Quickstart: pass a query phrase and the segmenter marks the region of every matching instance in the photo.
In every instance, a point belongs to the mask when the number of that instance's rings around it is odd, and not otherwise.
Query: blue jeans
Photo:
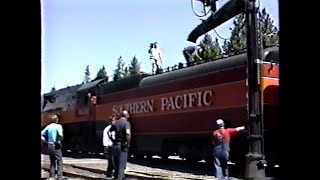
[[[222,145],[213,146],[214,167],[213,173],[216,178],[228,177],[229,175],[228,168],[228,164],[227,164],[229,157],[229,145],[227,144],[220,144]]]
[[[125,171],[124,173],[126,166],[128,154],[128,151],[123,149],[120,144],[116,144],[112,146],[113,151],[113,155],[114,171],[114,178],[120,180],[125,179]]]

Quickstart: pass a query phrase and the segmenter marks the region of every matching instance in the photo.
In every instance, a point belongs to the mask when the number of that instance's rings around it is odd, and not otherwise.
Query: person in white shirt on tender
[[[156,41],[155,43],[151,43],[150,46],[149,52],[150,56],[150,59],[152,67],[152,72],[153,74],[157,74],[158,73],[161,68],[162,70],[163,58],[162,52],[161,50],[158,43]]]
[[[115,132],[111,132],[109,131],[112,125],[116,119],[117,118],[113,116],[109,118],[110,124],[107,126],[106,127],[103,132],[103,140],[104,152],[106,157],[108,161],[108,164],[106,172],[106,177],[111,179],[113,171],[114,170],[113,159],[112,147],[113,143],[112,138],[114,141],[115,137]]]

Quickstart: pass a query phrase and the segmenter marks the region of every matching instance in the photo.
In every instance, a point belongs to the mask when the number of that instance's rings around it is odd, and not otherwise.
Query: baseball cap
[[[219,125],[225,124],[223,123],[225,122],[221,119],[217,119],[219,120],[216,120],[216,124]]]

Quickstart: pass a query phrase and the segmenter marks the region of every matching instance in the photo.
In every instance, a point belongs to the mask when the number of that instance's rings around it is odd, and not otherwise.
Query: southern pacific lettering
[[[154,100],[146,100],[148,101],[144,101],[129,103],[118,105],[113,106],[113,115],[115,115],[123,111],[124,110],[126,110],[130,112],[130,114],[135,114],[139,113],[152,112],[154,111],[154,107],[153,104]]]
[[[212,97],[213,93],[211,90],[209,90],[202,92],[198,92],[180,95],[175,96],[165,97],[161,98],[161,110],[173,110],[185,108],[190,108],[198,106],[207,106],[211,105],[212,101]]]
[[[242,54],[176,70],[156,75],[141,74],[109,82],[104,79],[96,80],[89,83],[65,88],[52,93],[45,94],[42,109],[42,127],[46,124],[46,118],[52,111],[61,115],[61,122],[64,128],[64,150],[98,153],[103,152],[102,141],[103,130],[107,124],[106,120],[110,115],[126,109],[133,115],[130,121],[132,125],[132,141],[129,152],[135,157],[159,155],[163,158],[173,155],[177,155],[186,160],[194,161],[207,160],[211,161],[210,138],[212,130],[216,128],[214,121],[219,118],[224,119],[227,127],[235,127],[248,123],[248,100],[246,96],[248,89],[246,83],[247,77],[247,54]],[[277,144],[278,136],[276,131],[278,124],[277,118],[278,104],[277,98],[279,82],[279,64],[270,62],[277,62],[279,59],[269,59],[277,56],[263,57],[261,62],[262,72],[261,82],[262,86],[264,126],[265,139],[264,143],[266,160],[271,164],[278,159],[278,153]],[[246,139],[247,133],[243,136],[235,139],[231,143],[232,147],[230,161],[241,164],[244,156],[247,152]],[[264,50],[270,54],[278,52],[278,46]],[[97,97],[97,103],[91,103],[89,94]],[[54,97],[57,101],[51,101]],[[69,103],[71,107],[67,108]]]
[[[159,99],[152,99],[134,102],[126,103],[118,105],[114,105],[112,109],[113,115],[117,114],[124,110],[126,110],[130,112],[130,114],[149,113],[149,112],[160,111],[176,110],[196,107],[209,106],[212,104],[213,92],[212,90],[204,90],[206,91],[201,91],[189,93],[179,94],[174,96],[174,95],[167,97],[162,97]],[[154,105],[160,103],[155,101],[160,101],[161,107],[162,108],[158,108]]]

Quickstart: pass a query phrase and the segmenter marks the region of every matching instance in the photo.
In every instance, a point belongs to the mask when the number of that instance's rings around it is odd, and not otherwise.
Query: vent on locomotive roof
[[[47,94],[49,95],[44,95],[43,99],[44,97],[44,101],[48,101],[48,102],[52,103],[56,102],[56,95],[54,94]]]
[[[55,96],[53,97],[48,99],[49,102],[51,103],[55,103],[56,101],[56,97]]]

